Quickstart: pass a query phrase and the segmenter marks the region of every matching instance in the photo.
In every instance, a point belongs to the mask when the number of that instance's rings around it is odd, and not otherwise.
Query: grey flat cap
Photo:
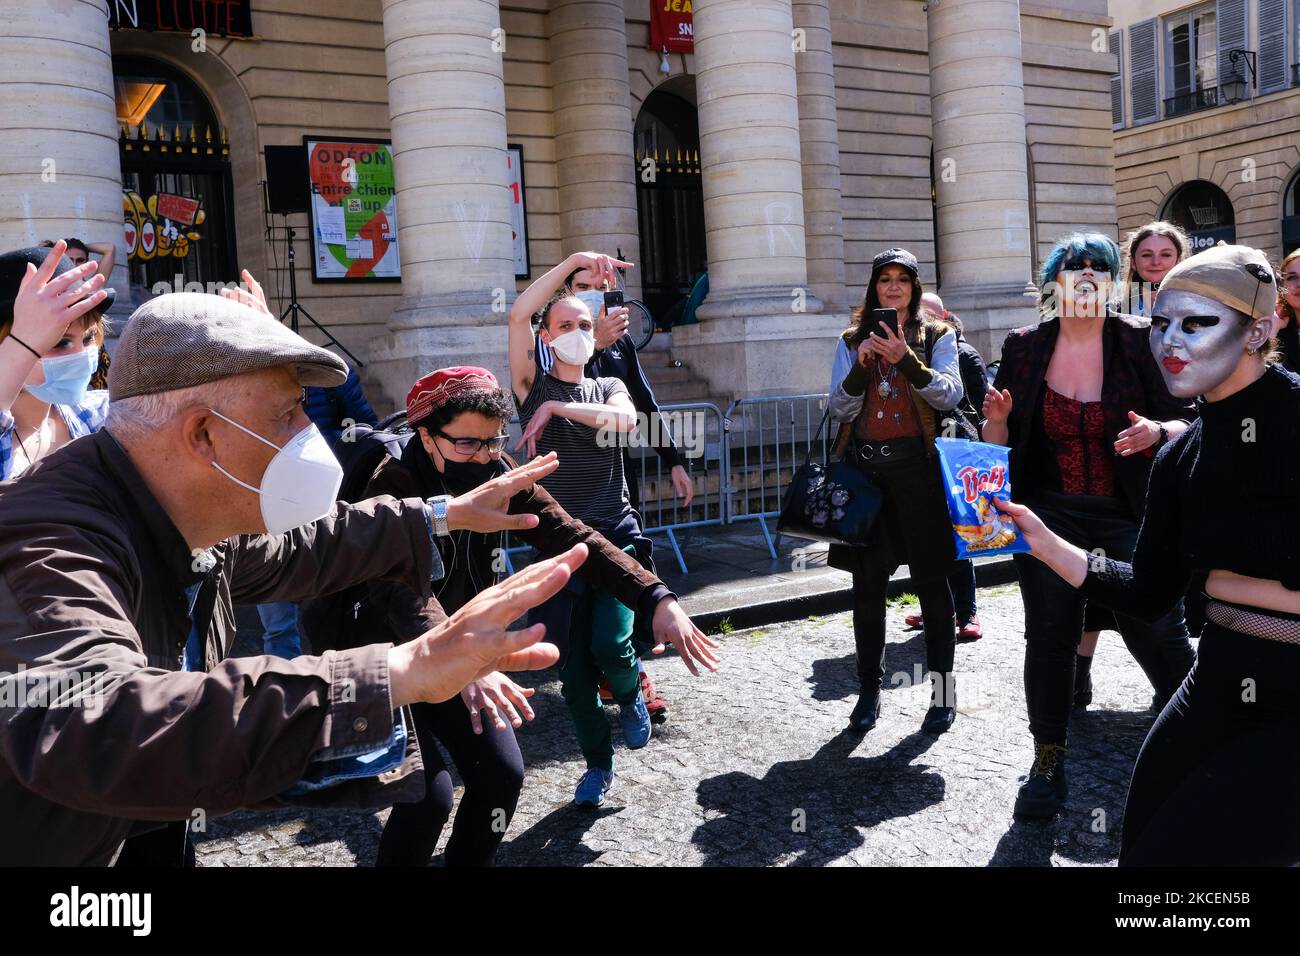
[[[340,386],[347,377],[347,365],[335,355],[310,343],[273,318],[237,302],[215,295],[191,292],[162,294],[138,307],[124,327],[109,370],[109,401],[196,386],[252,371],[284,365],[294,365],[301,385]]]

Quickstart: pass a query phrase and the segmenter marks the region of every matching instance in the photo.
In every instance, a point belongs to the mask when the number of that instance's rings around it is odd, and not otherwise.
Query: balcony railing
[[[1212,108],[1219,105],[1219,91],[1217,86],[1178,94],[1164,99],[1164,116],[1168,118],[1188,113]]]

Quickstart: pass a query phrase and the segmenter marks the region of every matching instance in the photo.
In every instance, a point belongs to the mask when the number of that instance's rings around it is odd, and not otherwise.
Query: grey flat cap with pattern
[[[109,400],[157,393],[204,384],[248,372],[284,365],[294,365],[301,385],[337,386],[346,380],[347,365],[333,353],[312,344],[275,319],[242,304],[217,295],[183,292],[161,295],[141,305],[123,328],[109,371]]]

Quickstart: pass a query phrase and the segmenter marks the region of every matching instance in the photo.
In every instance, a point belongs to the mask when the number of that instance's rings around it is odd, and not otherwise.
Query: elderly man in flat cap
[[[420,755],[400,708],[414,701],[446,701],[483,673],[546,667],[559,656],[537,628],[507,632],[507,625],[560,589],[586,553],[583,546],[529,569],[477,598],[440,627],[401,647],[383,644],[289,660],[267,657],[225,659],[234,635],[232,604],[304,599],[376,578],[396,579],[426,597],[443,570],[433,537],[460,528],[484,531],[531,527],[536,516],[507,516],[508,499],[556,467],[542,458],[457,499],[378,498],[355,505],[336,503],[340,468],[302,408],[303,386],[341,384],[347,367],[257,309],[254,296],[162,295],[139,308],[123,331],[110,375],[110,414],[104,430],[67,445],[0,490],[0,864],[110,864],[136,821],[178,821],[277,806],[377,807],[423,795]]]

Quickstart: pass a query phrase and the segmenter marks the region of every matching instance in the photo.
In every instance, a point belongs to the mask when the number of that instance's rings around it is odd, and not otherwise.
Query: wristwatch
[[[1162,447],[1169,441],[1169,436],[1166,427],[1163,422],[1159,422],[1158,425],[1160,436],[1159,440],[1156,446],[1158,448]]]
[[[440,536],[450,536],[447,514],[447,507],[451,496],[443,495],[431,497],[426,500],[432,520],[434,533]]]

